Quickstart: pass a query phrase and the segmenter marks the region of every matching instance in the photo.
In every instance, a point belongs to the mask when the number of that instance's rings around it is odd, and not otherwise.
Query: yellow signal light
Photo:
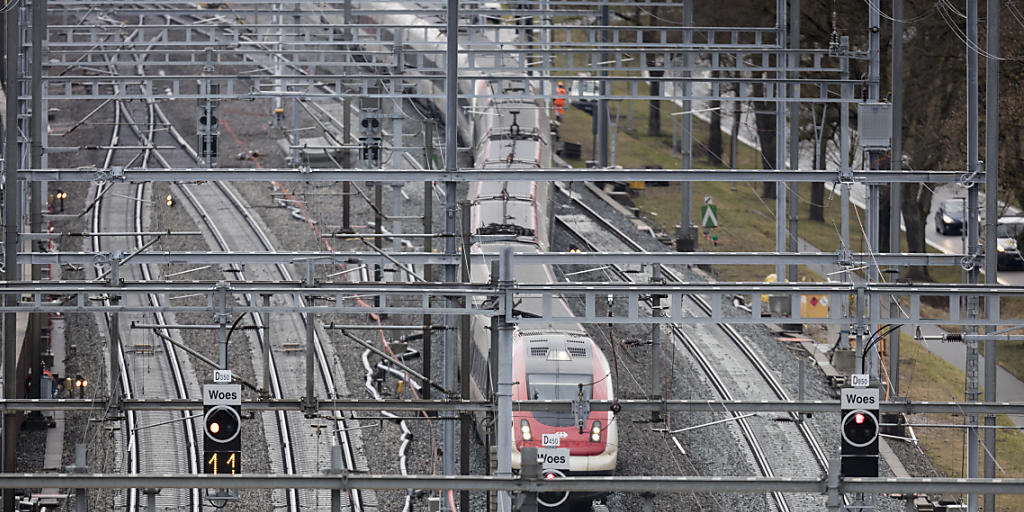
[[[171,207],[175,206],[174,205],[174,200],[173,195],[169,194],[168,194],[165,199],[166,206]]]

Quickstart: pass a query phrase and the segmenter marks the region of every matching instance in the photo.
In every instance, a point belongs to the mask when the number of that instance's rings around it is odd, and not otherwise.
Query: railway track
[[[181,418],[148,418],[149,413],[132,413],[126,417],[128,450],[123,463],[127,472],[196,472],[198,457],[194,424]],[[333,437],[344,449],[346,468],[351,471],[365,470],[365,463],[353,449],[343,415],[337,413],[308,420],[297,413],[266,413],[275,417],[276,431],[277,439],[269,444],[281,446],[279,458],[282,472],[297,473],[300,466],[321,469],[330,456],[330,448],[321,449],[320,443]],[[213,196],[195,191],[191,185],[178,184],[178,189],[198,213],[205,229],[221,250],[231,250],[232,245],[261,246],[269,251],[274,250],[270,240],[231,187],[218,182]],[[196,154],[171,124],[157,103],[151,101],[146,104],[149,119],[146,127],[141,128],[125,105],[115,101],[115,120],[108,153],[102,165],[106,168],[116,164],[114,153],[122,136],[121,126],[130,126],[138,142],[155,148],[157,136],[154,126],[158,121],[169,128],[163,138],[171,137],[185,154],[194,161]],[[141,232],[147,184],[135,185],[133,192],[119,190],[129,185],[97,187],[97,202],[93,217],[93,232],[114,229],[100,221],[111,208],[111,199],[134,201],[134,222],[117,230]],[[154,377],[153,365],[147,366],[145,388],[154,396],[187,398],[188,394],[173,345],[164,340],[162,349],[168,357],[171,376]],[[282,379],[278,352],[287,355],[287,348],[280,343],[270,352],[271,381],[268,386],[274,397],[301,396],[301,383]],[[314,342],[319,377],[317,395],[331,397],[336,389],[327,352],[319,335],[315,333]],[[325,507],[330,503],[327,493],[303,492],[290,488],[284,499],[288,510]],[[197,511],[201,501],[197,490],[193,490],[183,499],[172,500],[169,493],[162,494],[158,506],[179,510],[189,508]],[[141,237],[113,237],[105,241],[99,236],[93,238],[93,250],[108,250],[113,247],[141,247]],[[133,366],[126,358],[124,347],[119,347],[119,363],[126,397],[134,397],[133,389],[143,385],[130,382]],[[189,447],[185,457],[143,457],[145,448],[183,445]],[[346,510],[374,510],[374,498],[356,490],[348,495]],[[251,244],[238,244],[238,235],[225,234],[219,224],[248,227]],[[126,267],[122,275],[134,279],[152,279],[156,272],[146,267],[135,269]],[[229,205],[238,215],[222,223],[223,211],[214,216],[207,213],[211,203],[218,206]],[[172,167],[160,151],[147,149],[142,152],[143,166],[152,158],[165,167]],[[126,509],[136,510],[140,501],[137,490],[129,489],[124,499]],[[281,264],[274,269],[277,280],[291,280],[290,270]],[[292,332],[304,332],[307,319],[303,318],[291,321]],[[326,435],[295,431],[304,424],[327,431]],[[229,278],[246,279],[237,265],[227,271]],[[294,360],[285,372],[291,376],[304,374]],[[176,427],[183,429],[184,435],[174,435],[164,431]],[[263,326],[261,315],[253,315],[253,324]],[[179,464],[177,468],[167,467],[171,459]],[[149,300],[158,305],[160,297],[150,296]],[[157,324],[166,324],[166,319],[157,316]],[[259,343],[269,343],[259,332]],[[112,244],[123,238],[124,245]],[[138,166],[137,155],[131,159]],[[165,383],[158,387],[153,381]]]
[[[129,473],[198,473],[198,453],[195,428],[188,411],[174,412],[146,411],[125,413],[125,431],[120,434],[125,447],[122,457],[122,469]],[[125,398],[158,397],[189,398],[188,382],[195,381],[185,369],[175,347],[166,341],[158,344],[134,343],[126,350],[124,342],[118,343],[115,354],[120,371],[120,387]],[[129,191],[130,185],[111,185],[96,188],[96,203],[91,220],[93,233],[98,233],[105,229],[130,233],[144,232],[143,209],[146,192],[145,184],[139,184]],[[132,122],[129,106],[116,100],[112,133],[104,160],[104,167],[124,162],[120,130],[124,121]],[[200,510],[199,490],[166,491],[149,499],[159,507],[196,511]],[[94,251],[140,247],[145,243],[140,235],[90,238]],[[147,266],[126,268],[119,276],[134,279],[151,279],[151,269]],[[137,489],[127,489],[122,499],[125,510],[134,511],[141,507]],[[151,154],[150,150],[143,150],[129,159],[147,167]],[[151,293],[146,299],[152,305],[159,305],[159,298]],[[102,320],[110,333],[111,316],[103,315]],[[151,115],[147,122],[149,134],[155,129]],[[103,275],[102,267],[96,266],[97,279]],[[159,447],[160,456],[146,451]],[[110,69],[116,74],[117,62],[111,62]],[[164,322],[163,314],[156,314],[157,321]],[[140,133],[135,133],[140,143],[145,139]],[[133,337],[118,334],[123,340]],[[126,40],[136,37],[134,32]]]
[[[262,44],[243,34],[233,34],[230,27],[226,25],[225,30],[229,36],[235,36],[252,44],[254,48],[259,48],[265,50],[269,63],[252,54],[246,54],[244,58],[254,63],[264,72],[268,74],[275,73],[273,62],[296,73],[305,73],[301,66],[290,60],[287,53]],[[337,133],[343,130],[344,122],[340,120],[319,102],[301,102],[305,112],[324,130],[325,136],[339,142],[343,137]],[[396,453],[400,474],[408,474],[408,450],[412,441],[413,435],[406,421],[388,411],[381,411],[382,416],[395,418],[402,433],[399,440]],[[362,354],[366,375],[364,386],[373,398],[381,398],[371,383],[375,369],[369,365],[368,356],[369,350]],[[347,464],[362,470],[368,470],[368,464],[351,456],[346,451]],[[411,488],[403,500],[402,511],[412,510],[412,500],[413,491]],[[358,272],[358,279],[365,282],[371,280],[367,266],[362,266]],[[421,164],[407,152],[403,152],[404,160],[416,168],[423,168]],[[341,110],[340,116],[356,116],[359,109],[352,105],[347,111]],[[278,266],[278,271],[284,279],[289,279],[287,267]],[[333,88],[325,84],[318,84],[317,89],[329,93],[333,92]],[[419,387],[409,375],[402,375],[417,392]],[[241,205],[240,197],[232,191],[232,204]],[[167,16],[167,20],[172,23],[185,24],[185,21]],[[315,332],[318,348],[318,352],[322,352],[322,343],[319,337],[319,332]],[[356,273],[345,272],[346,279],[351,279]],[[384,137],[390,137],[389,130],[382,130]],[[353,134],[348,143],[358,142]],[[339,109],[342,103],[340,99],[336,99]],[[185,144],[178,134],[179,144]],[[190,195],[190,202],[196,203]],[[320,362],[327,359],[320,357]],[[194,150],[191,156],[195,159]],[[235,269],[237,274],[241,269]],[[269,248],[269,241],[265,246]]]
[[[266,232],[234,189],[225,183],[216,182],[204,185],[175,184],[177,188],[196,212],[217,249],[222,251],[259,249],[271,252],[276,250]],[[325,441],[332,436],[343,449],[345,468],[350,471],[366,471],[366,463],[354,448],[344,416],[338,412],[310,419],[297,412],[277,413],[280,435],[284,451],[281,455],[286,473],[299,473],[298,466],[313,470],[330,468],[330,447]],[[270,361],[275,397],[305,395],[304,384],[297,377],[305,374],[304,356],[285,340],[297,333],[305,333],[310,319],[300,315],[281,315],[284,320],[270,324],[280,333],[271,340],[265,340],[257,329],[261,344],[271,342]],[[313,329],[313,347],[318,377],[316,381],[316,396],[331,398],[337,396],[337,387],[330,362],[329,350],[320,333]],[[294,279],[286,265],[275,265],[270,269],[251,266],[245,271],[238,265],[232,265],[226,275],[233,280],[261,279],[290,281]],[[323,506],[329,505],[329,492],[288,489],[289,509]],[[155,105],[157,116],[168,128],[168,133],[196,164],[199,156],[175,128],[159,105]],[[353,511],[374,510],[377,504],[373,494],[354,490],[347,494],[349,501],[345,508]],[[260,328],[267,319],[253,313],[253,324]],[[323,437],[321,421],[333,422],[327,427],[328,435]],[[244,300],[252,304],[256,298],[246,296]],[[282,379],[281,372],[290,377]],[[304,426],[308,435],[303,434]]]
[[[789,395],[747,340],[728,324],[717,324],[713,327],[692,326],[694,333],[678,324],[670,324],[671,334],[695,360],[720,398],[725,400],[759,398],[790,400]],[[736,412],[729,412],[743,436],[759,470],[765,476],[819,476],[828,468],[828,458],[809,426],[796,413],[789,413],[786,418],[763,424],[756,428],[748,418]],[[612,235],[615,241],[629,251],[647,252],[643,247],[584,203],[576,196],[563,190],[575,205],[585,212],[587,218]],[[784,493],[772,493],[772,499],[778,511],[819,509],[824,505],[807,496]],[[590,240],[566,221],[562,225],[592,250],[620,250]],[[730,381],[737,382],[735,375],[758,375],[759,381],[752,386],[742,387],[737,391],[730,387]],[[711,315],[711,306],[701,296],[687,295],[691,307],[706,315]],[[621,267],[610,264],[609,269],[619,279],[632,283],[633,277]],[[661,265],[662,277],[669,282],[682,282],[680,275]],[[771,396],[751,396],[751,389],[768,390]],[[788,453],[786,458],[769,458],[769,453]],[[807,466],[815,466],[819,469],[811,475],[807,473]],[[779,444],[788,447],[786,452],[778,451]]]

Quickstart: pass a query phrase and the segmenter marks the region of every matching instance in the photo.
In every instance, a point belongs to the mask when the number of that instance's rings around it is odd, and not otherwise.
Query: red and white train
[[[578,322],[516,330],[513,335],[513,400],[575,400],[582,396],[591,400],[613,400],[613,385],[607,358]],[[479,99],[473,107],[475,167],[485,169],[526,169],[551,167],[551,140],[546,105],[526,97],[532,82],[522,77],[497,77],[476,81],[477,96],[504,96],[500,99]],[[498,253],[506,246],[519,253],[545,251],[549,246],[551,218],[548,209],[552,187],[545,182],[508,181],[477,183],[470,187],[471,225],[475,235],[507,235],[503,241],[480,241],[470,248],[474,253]],[[521,449],[525,446],[537,447],[541,453],[568,454],[568,470],[560,473],[573,476],[612,475],[616,467],[618,435],[614,414],[606,411],[592,412],[578,419],[571,413],[534,413],[517,410],[513,415],[514,440],[513,469],[519,469],[521,462]],[[488,397],[489,381],[494,376],[487,366],[492,348],[491,334],[485,327],[486,317],[473,320],[473,388],[476,399]],[[555,282],[549,265],[518,264],[513,277],[520,282]],[[528,297],[515,307],[523,315],[541,312],[541,298],[531,301]],[[560,298],[550,304],[555,316],[570,316],[570,307]],[[474,283],[488,280],[489,265],[478,265],[471,272]],[[577,500],[593,497],[573,495],[570,499]]]
[[[459,109],[459,135],[472,137],[476,168],[517,170],[552,167],[552,144],[547,103],[535,99],[536,78],[509,74],[459,83],[461,91],[472,87],[477,97],[467,109]],[[613,387],[608,360],[580,324],[569,323],[513,331],[513,400],[555,400],[578,399],[581,391],[588,400],[614,400]],[[480,240],[471,247],[472,253],[500,253],[505,246],[518,253],[543,252],[549,247],[551,218],[548,209],[552,188],[549,182],[508,181],[475,183],[470,186],[471,224],[474,235],[506,235],[499,241]],[[544,451],[568,449],[568,470],[559,471],[567,476],[614,475],[618,448],[618,430],[613,412],[590,412],[580,421],[570,413],[534,413],[518,411],[514,412],[512,465],[514,470],[521,468],[521,448],[531,445]],[[474,317],[471,322],[472,335],[470,383],[472,399],[492,399],[497,373],[489,364],[494,361],[488,317]],[[363,8],[380,8],[383,12],[372,16],[377,23],[424,28],[406,33],[404,42],[413,47],[443,46],[445,38],[437,19],[424,19],[408,12],[387,14],[394,5],[384,2],[361,2]],[[556,282],[549,265],[516,265],[514,279],[531,283]],[[541,311],[541,300],[525,299],[515,307],[524,315]],[[488,263],[470,268],[472,282],[489,281]],[[555,316],[570,316],[570,308],[561,298],[550,305]],[[583,501],[595,496],[571,495],[568,501]],[[469,67],[464,54],[460,58],[460,68]],[[460,37],[472,38],[485,36],[468,32]],[[437,85],[424,83],[429,90]],[[464,128],[471,125],[472,135]],[[438,111],[445,111],[439,101]]]

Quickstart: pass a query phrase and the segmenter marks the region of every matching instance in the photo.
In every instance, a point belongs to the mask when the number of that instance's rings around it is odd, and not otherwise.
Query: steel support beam
[[[394,490],[416,489],[489,491],[540,492],[686,493],[697,492],[731,492],[744,493],[789,492],[820,494],[826,492],[826,482],[822,479],[777,477],[741,477],[638,476],[539,478],[535,480],[494,476],[368,475],[349,473],[343,478],[330,474],[286,475],[268,474],[218,475],[194,475],[138,474],[127,480],[123,474],[23,473],[0,474],[0,486],[7,489],[52,487],[73,488],[123,488],[127,483],[136,488],[143,488],[296,489],[361,489]],[[1008,494],[1024,494],[1024,479],[894,478],[847,478],[840,481],[841,490],[847,492],[902,493],[943,493],[952,488],[974,493],[989,492]]]
[[[795,71],[788,71],[788,76],[795,78],[799,77],[799,56],[796,51],[800,46],[800,0],[789,0],[789,41],[788,64],[789,68]],[[788,183],[786,189],[788,201],[787,210],[788,227],[787,250],[791,252],[799,252],[798,237],[799,202],[798,183]],[[800,104],[796,102],[789,102],[789,131],[788,140],[790,169],[800,169],[800,138],[799,134],[800,124]],[[787,276],[790,281],[799,281],[797,263],[788,265]],[[792,98],[799,98],[801,94],[800,87],[791,87],[786,96]]]
[[[4,121],[5,152],[4,203],[4,277],[8,282],[21,279],[20,267],[17,261],[17,253],[20,248],[19,231],[21,224],[21,196],[17,170],[21,161],[17,118],[19,110],[20,87],[18,62],[20,45],[19,8],[12,6],[4,12],[5,26],[5,55],[4,88],[6,95],[6,113]],[[16,315],[12,312],[5,312],[3,316],[3,367],[5,378],[3,386],[4,397],[8,399],[17,398],[16,368],[17,364],[17,341]],[[7,472],[15,471],[18,418],[16,414],[4,414],[3,432],[2,471]],[[12,490],[6,488],[3,492],[3,510],[14,510],[14,495]],[[5,307],[16,303],[16,297],[8,295],[4,297]]]
[[[967,110],[966,114],[967,154],[966,168],[971,172],[978,171],[979,157],[979,110],[978,15],[977,0],[966,0],[966,78]],[[979,234],[978,217],[979,208],[978,181],[972,180],[967,192],[967,214],[965,219],[967,230],[967,251],[971,256],[978,255]],[[965,365],[966,381],[965,397],[969,400],[979,400],[979,354],[977,341],[967,340],[966,361]],[[979,431],[977,427],[980,419],[978,415],[968,415],[967,446],[967,478],[977,478],[979,469]],[[979,302],[977,296],[966,296],[968,323],[979,317]],[[967,493],[967,512],[977,512],[979,503],[977,493]],[[967,273],[968,284],[977,284],[979,279],[979,268],[973,264]],[[967,331],[977,333],[977,326],[969,326]]]
[[[42,46],[43,36],[46,30],[46,0],[31,0],[31,71],[30,165],[34,168],[43,168],[43,141],[47,119],[43,106],[42,67]],[[25,347],[29,352],[29,366],[31,373],[30,391],[32,397],[39,397],[41,386],[42,325],[46,318],[42,315],[34,315],[30,322],[31,333]],[[34,183],[29,186],[30,206],[30,230],[37,233],[41,231],[42,193],[40,184]],[[41,280],[42,268],[38,266],[31,266],[30,271],[33,280]],[[30,251],[40,252],[39,243],[30,243]]]
[[[623,413],[648,413],[657,411],[678,412],[721,412],[725,410],[741,412],[791,412],[801,414],[824,413],[839,413],[839,402],[811,400],[785,401],[694,399],[643,400],[639,399],[627,399],[616,401],[591,401],[592,411],[607,411],[618,405]],[[489,401],[464,400],[344,399],[317,400],[317,411],[349,411],[372,412],[381,410],[414,412],[437,411],[494,412],[498,406]],[[1024,414],[1024,402],[887,402],[880,403],[881,411],[885,413],[925,414]],[[102,411],[109,405],[106,399],[55,399],[51,400],[15,399],[0,401],[0,410],[21,412],[38,411]],[[201,410],[203,406],[201,399],[150,399],[123,399],[118,409],[126,411],[172,411]],[[299,411],[304,406],[301,397],[243,401],[242,408],[247,411]],[[572,401],[512,401],[514,410],[537,412],[571,412]]]
[[[393,169],[371,170],[358,169],[230,168],[191,168],[169,169],[118,168],[102,169],[62,168],[19,170],[17,179],[31,181],[98,181],[102,182],[219,181],[287,181],[310,182],[363,181],[387,182],[440,181],[458,183],[509,181],[558,181],[569,182],[592,181],[628,181],[632,180],[682,182],[709,181],[764,182],[817,182],[850,184],[855,183],[927,183],[932,184],[961,183],[966,173],[957,171],[912,170],[895,172],[886,170],[854,171],[847,166],[841,171],[820,170],[730,169],[517,169],[515,173],[493,169],[467,169],[453,168],[440,171],[413,169]],[[975,177],[980,180],[985,174],[979,173]],[[847,172],[850,179],[840,179]]]
[[[660,252],[643,253],[629,252],[585,253],[557,252],[531,253],[516,253],[516,260],[532,264],[593,265],[610,264],[663,264],[667,265],[756,264],[792,263],[802,265],[829,265],[857,267],[876,262],[881,265],[959,266],[964,256],[960,254],[926,253],[904,253],[888,254],[852,253],[848,262],[840,261],[838,253],[711,252],[674,253]],[[434,265],[465,261],[475,264],[481,264],[498,259],[498,253],[488,252],[452,257],[444,254],[403,252],[390,254],[386,257],[378,253],[317,251],[313,252],[141,252],[126,264],[247,264],[293,264],[312,260],[317,264],[333,266],[340,264],[350,265],[398,263],[405,265]],[[20,253],[18,260],[21,264],[46,265],[85,265],[109,259],[110,253],[90,252]]]
[[[989,285],[997,285],[997,218],[992,212],[998,211],[999,139],[999,66],[1000,2],[996,0],[987,0],[986,49],[985,152],[986,187],[985,206],[985,226],[986,232],[984,254],[985,282]],[[995,340],[987,340],[985,344],[985,367],[984,400],[995,400],[997,386],[997,346]],[[985,457],[983,475],[987,478],[995,477],[996,433],[994,429],[986,429],[984,437]],[[986,494],[984,498],[984,512],[995,512],[996,495]],[[997,298],[988,297],[985,302],[986,316],[999,309]],[[984,426],[995,426],[997,417],[993,414],[987,414],[984,418]],[[990,327],[985,332],[992,332],[996,327]]]
[[[457,183],[452,178],[459,174],[458,163],[458,99],[459,7],[458,0],[447,0],[446,27],[446,44],[445,63],[447,72],[445,82],[445,169],[449,179],[445,179],[445,237],[444,253],[450,256],[456,255],[457,248],[456,239],[458,207],[457,202]],[[455,331],[456,317],[448,314],[443,320],[447,328],[443,334],[443,384],[445,389],[455,389],[456,373]],[[443,424],[442,439],[442,475],[455,475],[456,434],[454,422],[446,420]],[[457,281],[457,264],[447,264],[444,268],[445,282],[452,283]],[[445,302],[450,308],[456,305],[454,297],[446,297]]]
[[[903,0],[893,0],[892,65],[891,77],[892,85],[892,153],[890,159],[890,169],[895,172],[902,170],[902,154],[903,68]],[[901,217],[902,195],[901,184],[893,183],[890,188],[889,233],[889,253],[898,253],[901,249],[902,230]],[[893,330],[888,338],[888,384],[890,392],[889,397],[899,396],[899,387],[900,329]],[[889,318],[899,318],[899,305],[897,301],[891,301],[889,305]],[[901,265],[890,265],[897,273],[891,276],[898,275]]]
[[[682,80],[681,123],[681,139],[680,144],[681,160],[680,167],[685,168],[693,168],[692,100],[693,92],[693,86],[690,80],[692,73],[684,70],[680,75]],[[681,182],[680,187],[680,200],[681,210],[680,223],[677,230],[676,250],[682,252],[694,251],[697,247],[698,241],[697,228],[693,225],[692,214],[692,184],[688,182]],[[683,0],[683,13],[682,26],[691,28],[694,24],[694,0]],[[683,45],[692,44],[692,32],[688,31],[683,33]],[[693,56],[685,53],[682,57],[684,68],[688,67]],[[664,85],[659,91],[664,91]]]
[[[787,58],[785,54],[780,52],[775,57],[779,70],[776,71],[776,78],[780,83],[774,88],[775,114],[775,169],[785,170],[787,154],[786,145],[786,104],[784,100],[788,96],[787,85],[780,84],[787,78],[782,64]],[[775,213],[775,250],[780,253],[786,250],[787,217],[786,213],[788,208],[787,197],[788,188],[786,182],[776,182]],[[786,10],[787,4],[786,0],[776,0],[776,27],[780,44],[784,44],[786,40]],[[786,273],[787,269],[786,265],[778,263],[775,270],[778,282],[785,282],[792,279]]]
[[[497,358],[498,376],[496,395],[497,408],[495,423],[495,430],[497,438],[497,466],[496,477],[512,477],[511,457],[513,446],[513,404],[512,400],[514,381],[512,358],[512,343],[513,325],[498,317],[497,352],[491,355]],[[505,289],[513,284],[512,250],[507,247],[501,255],[499,286]],[[509,512],[511,508],[511,498],[507,492],[498,492],[498,512]]]

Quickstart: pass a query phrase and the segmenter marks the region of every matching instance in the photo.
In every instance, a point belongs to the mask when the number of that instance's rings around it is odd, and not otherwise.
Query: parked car
[[[942,202],[936,211],[934,220],[936,232],[945,235],[960,235],[963,231],[965,224],[966,217],[965,208],[965,201],[961,198],[954,198]]]
[[[1017,241],[1024,232],[1024,217],[1003,217],[998,220],[997,231],[997,270],[1024,268],[1024,259],[1019,250]]]
[[[570,101],[571,105],[592,115],[596,110],[599,94],[600,96],[600,85],[598,81],[593,79],[586,79],[584,74],[580,79],[573,80],[569,91]]]

